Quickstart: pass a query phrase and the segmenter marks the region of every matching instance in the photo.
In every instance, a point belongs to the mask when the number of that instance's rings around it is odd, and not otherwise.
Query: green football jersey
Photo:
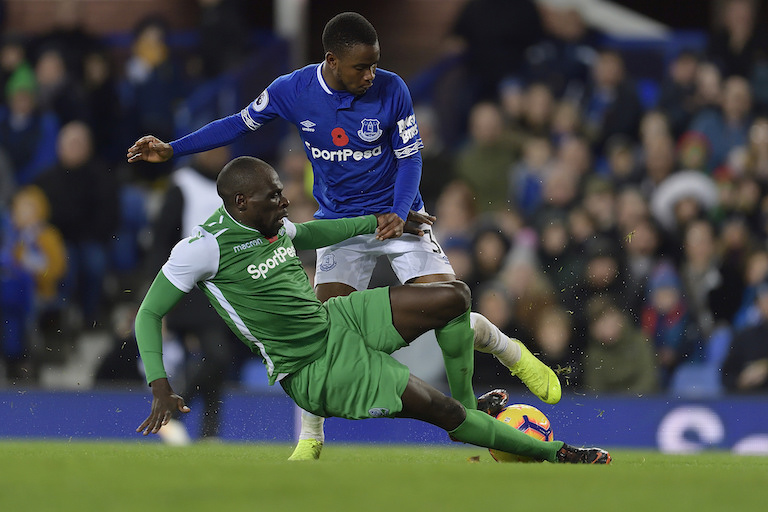
[[[258,231],[235,221],[222,206],[209,219],[176,245],[162,268],[163,275],[178,289],[187,292],[198,285],[208,297],[215,309],[242,341],[254,352],[262,355],[268,371],[270,384],[314,360],[323,352],[328,326],[327,311],[315,296],[307,275],[296,253],[297,249],[313,249],[333,244],[359,234],[374,233],[377,219],[372,216],[343,219],[312,221],[295,225],[286,219],[277,236],[267,239]]]

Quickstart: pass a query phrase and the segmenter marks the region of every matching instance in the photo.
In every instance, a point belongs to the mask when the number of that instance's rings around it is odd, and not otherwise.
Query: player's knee
[[[446,283],[450,288],[451,292],[450,296],[449,303],[446,307],[451,310],[451,316],[455,317],[460,315],[467,311],[471,306],[471,292],[468,286],[462,281],[456,280]]]

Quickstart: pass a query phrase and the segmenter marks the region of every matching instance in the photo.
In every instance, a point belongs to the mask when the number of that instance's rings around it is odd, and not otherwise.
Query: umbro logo
[[[316,123],[315,123],[310,120],[305,120],[299,123],[302,127],[301,130],[304,131],[310,132],[314,132],[315,130]]]

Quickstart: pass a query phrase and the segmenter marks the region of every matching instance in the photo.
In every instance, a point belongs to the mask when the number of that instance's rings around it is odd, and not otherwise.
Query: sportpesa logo
[[[250,274],[252,279],[265,279],[270,270],[285,262],[288,257],[296,257],[296,252],[295,248],[291,246],[290,248],[281,247],[275,250],[272,257],[257,265],[253,264],[249,265],[246,270]]]
[[[382,151],[381,145],[371,150],[359,151],[349,149],[329,150],[315,148],[305,141],[305,143],[311,154],[313,159],[321,159],[327,161],[347,162],[350,158],[356,161],[366,160],[372,158],[372,157],[381,155]]]

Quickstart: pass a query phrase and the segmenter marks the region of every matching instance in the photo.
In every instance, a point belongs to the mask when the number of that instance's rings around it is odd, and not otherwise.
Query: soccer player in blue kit
[[[228,144],[277,117],[286,119],[297,127],[314,172],[313,194],[319,206],[314,216],[320,220],[379,214],[378,235],[360,235],[317,251],[315,293],[321,301],[367,288],[377,258],[385,254],[401,283],[451,282],[455,277],[451,266],[430,229],[433,218],[426,213],[418,190],[421,174],[421,141],[409,91],[403,80],[394,73],[378,68],[380,51],[377,33],[372,25],[360,14],[348,12],[337,15],[326,24],[322,37],[325,54],[323,62],[309,65],[276,79],[242,111],[215,121],[177,140],[166,143],[150,135],[139,138],[127,151],[128,161],[158,162]],[[519,340],[508,337],[481,315],[472,312],[470,319],[474,334],[474,349],[493,354],[536,395],[546,403],[558,403],[562,394],[557,374],[538,360]],[[474,409],[479,406],[470,382],[465,376],[473,372],[473,351],[471,347],[458,351],[441,345],[451,395],[466,407]],[[304,412],[299,440],[291,460],[318,459],[324,442],[323,418]],[[481,397],[481,408],[506,402],[506,391],[496,390]],[[421,223],[425,237],[403,232],[410,213],[411,219]]]

